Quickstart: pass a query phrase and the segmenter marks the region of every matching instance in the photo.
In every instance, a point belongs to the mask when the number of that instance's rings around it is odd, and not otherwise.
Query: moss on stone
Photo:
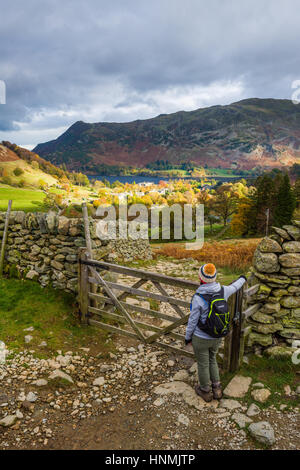
[[[266,355],[267,355],[270,357],[278,358],[282,358],[291,357],[295,349],[293,348],[282,346],[272,346],[274,347],[267,348],[265,351]]]
[[[300,297],[292,296],[285,296],[283,297],[282,297],[280,302],[283,307],[290,308],[296,308],[300,307]]]
[[[255,343],[256,344],[263,346],[268,346],[272,345],[273,341],[272,336],[271,334],[263,334],[251,331],[251,332],[248,337],[247,345],[248,347],[252,347]]]
[[[283,324],[285,328],[295,328],[299,329],[299,334],[300,332],[300,317],[299,319],[291,317],[284,317],[282,320],[282,324]]]
[[[281,323],[265,324],[258,323],[256,324],[252,324],[252,330],[257,331],[255,332],[261,333],[265,335],[267,335],[271,333],[274,333],[283,329],[283,327]]]
[[[281,336],[284,338],[291,339],[300,339],[300,329],[292,328],[282,328],[284,329],[280,331],[279,334]]]
[[[275,323],[275,319],[270,315],[268,315],[260,311],[258,311],[254,313],[251,318],[257,322],[264,324],[271,324]]]

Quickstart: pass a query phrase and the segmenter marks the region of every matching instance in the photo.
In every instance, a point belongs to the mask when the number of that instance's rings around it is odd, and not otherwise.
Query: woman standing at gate
[[[241,277],[228,286],[222,286],[216,281],[217,275],[216,267],[211,263],[200,266],[199,275],[200,285],[192,299],[190,315],[186,331],[185,341],[186,345],[192,345],[198,365],[198,372],[199,384],[195,388],[196,393],[203,398],[207,403],[214,399],[222,399],[222,391],[218,366],[216,356],[223,337],[229,332],[229,315],[227,299],[241,288],[246,281],[245,275]]]

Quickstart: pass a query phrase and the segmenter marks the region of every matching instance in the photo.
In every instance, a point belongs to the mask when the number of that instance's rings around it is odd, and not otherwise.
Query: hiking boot
[[[222,397],[223,396],[222,387],[220,383],[216,384],[212,384],[213,398],[217,400],[220,400]]]
[[[213,396],[211,390],[206,391],[202,389],[201,389],[200,385],[196,385],[195,387],[195,391],[197,395],[201,397],[205,402],[211,402],[213,398]]]

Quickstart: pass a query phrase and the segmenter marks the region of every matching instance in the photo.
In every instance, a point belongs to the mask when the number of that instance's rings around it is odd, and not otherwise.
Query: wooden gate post
[[[225,337],[224,344],[224,348],[223,355],[224,353],[223,362],[223,368],[224,372],[228,372],[230,370],[231,358],[232,348],[232,344],[233,328],[231,328],[229,334]],[[232,325],[235,308],[236,298],[236,294],[228,298],[228,302],[230,317],[230,321]]]
[[[88,258],[87,253],[85,248],[80,248],[78,256],[78,294],[80,313],[80,319],[83,324],[88,324],[88,318],[89,296],[89,288],[88,269],[87,265],[81,263],[81,261],[86,261]]]
[[[247,322],[247,310],[246,310],[248,302],[248,299],[257,292],[259,286],[257,285],[251,287],[253,288],[248,288],[248,281],[244,286],[243,293],[242,303],[241,324],[240,344],[239,349],[239,366],[240,368],[243,362],[246,338],[248,334],[249,334],[251,330],[251,326],[246,326]]]
[[[235,312],[235,316],[233,320],[232,337],[231,352],[230,367],[229,371],[234,372],[238,369],[240,361],[240,343],[241,339],[242,317],[242,313],[243,291],[243,287],[237,291],[236,294]]]

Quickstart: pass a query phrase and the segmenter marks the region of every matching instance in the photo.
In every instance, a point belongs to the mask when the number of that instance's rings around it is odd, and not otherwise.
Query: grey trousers
[[[198,366],[198,371],[199,383],[201,388],[205,388],[210,387],[211,383],[216,383],[220,381],[219,370],[218,365],[216,359],[216,355],[220,346],[221,342],[221,338],[211,339],[206,339],[193,335],[192,340],[192,344],[197,362]]]

